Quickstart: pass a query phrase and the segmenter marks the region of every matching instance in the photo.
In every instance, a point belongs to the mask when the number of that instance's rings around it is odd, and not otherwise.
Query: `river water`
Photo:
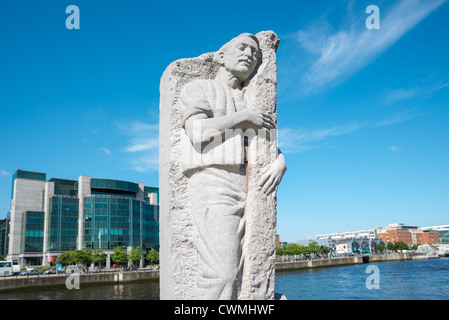
[[[438,258],[440,259],[397,261],[315,269],[276,273],[275,291],[283,294],[290,300],[411,300],[449,300],[449,258]],[[155,282],[138,283],[117,285],[87,286],[80,285],[80,289],[57,289],[7,293],[0,293],[0,300],[130,300],[134,299],[145,300],[159,300],[159,284]]]

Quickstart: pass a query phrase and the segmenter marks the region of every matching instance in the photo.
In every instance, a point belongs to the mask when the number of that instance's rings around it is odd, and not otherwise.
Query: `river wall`
[[[13,276],[0,278],[0,291],[12,289],[32,287],[41,287],[45,286],[49,287],[56,286],[65,286],[67,280],[70,276],[70,282],[73,286],[75,282],[74,277],[79,276],[80,287],[85,284],[110,283],[122,283],[142,280],[153,279],[158,282],[159,276],[159,271],[147,271],[112,272],[108,272],[84,274],[75,275],[62,273],[60,274],[49,274],[26,276]]]
[[[285,262],[276,262],[275,268],[277,272],[314,268],[320,268],[369,263],[394,261],[409,260],[427,259],[432,257],[425,254],[413,253],[392,253],[388,254],[382,254],[366,256],[355,256],[308,260]],[[83,284],[116,283],[122,283],[143,280],[153,279],[159,281],[159,271],[153,270],[139,270],[141,271],[112,272],[108,272],[84,274],[79,274],[79,282],[81,287]],[[0,291],[6,290],[33,287],[58,286],[65,286],[67,279],[72,275],[68,274],[45,274],[36,276],[13,276],[0,278]]]
[[[307,260],[287,262],[276,262],[276,271],[280,272],[285,271],[314,268],[340,266],[357,264],[370,263],[380,262],[397,261],[408,260],[427,259],[430,257],[425,254],[415,253],[392,253],[388,254],[384,254],[360,256],[339,257],[323,259]]]

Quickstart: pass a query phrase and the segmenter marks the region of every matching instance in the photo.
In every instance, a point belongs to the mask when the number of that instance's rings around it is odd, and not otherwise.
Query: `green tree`
[[[389,242],[387,244],[387,249],[391,251],[395,250],[395,247],[393,243]]]
[[[151,265],[153,265],[155,261],[159,260],[159,252],[153,248],[147,252],[146,259],[147,260],[149,261]]]
[[[420,244],[415,244],[411,246],[411,250],[412,250],[416,251],[418,248]]]
[[[89,265],[93,262],[93,250],[90,248],[83,248],[85,249],[75,251],[75,258],[77,263],[80,263],[85,267]]]
[[[386,250],[386,247],[384,245],[378,244],[376,247],[376,251],[378,251],[382,252]]]
[[[324,253],[329,253],[330,249],[329,248],[324,246],[319,246],[316,242],[312,241],[308,246],[304,246],[294,243],[290,243],[283,247],[276,247],[276,254],[281,256],[286,255],[298,255],[305,254],[305,255],[313,253],[319,254]]]
[[[57,259],[58,263],[62,264],[63,265],[69,265],[75,262],[74,255],[74,251],[72,250],[73,251],[68,251],[64,252],[60,255],[59,255]]]
[[[394,244],[394,250],[409,250],[409,245],[402,241],[400,241]]]
[[[118,246],[113,249],[113,253],[111,256],[112,261],[117,264],[121,265],[127,263],[128,261],[128,255],[124,246]]]
[[[105,263],[106,263],[107,255],[103,250],[104,249],[96,249],[92,251],[93,257],[93,262],[98,264]]]
[[[141,251],[140,247],[135,247],[137,248],[132,248],[132,249],[129,254],[129,259],[133,264],[133,266],[137,266],[142,257],[141,255]]]

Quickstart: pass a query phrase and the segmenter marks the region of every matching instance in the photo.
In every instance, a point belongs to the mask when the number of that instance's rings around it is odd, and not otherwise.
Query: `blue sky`
[[[278,232],[282,239],[291,242],[325,233],[377,227],[397,222],[420,226],[448,224],[449,202],[449,37],[447,0],[351,1],[229,1],[220,4],[208,1],[89,1],[85,0],[31,1],[1,0],[0,8],[0,218],[4,217],[10,206],[11,176],[17,168],[47,173],[47,178],[77,179],[80,175],[142,182],[150,186],[158,186],[158,123],[159,83],[163,71],[174,60],[217,50],[232,37],[244,32],[275,31],[281,40],[278,52],[278,114],[279,144],[285,155],[288,169],[278,192]],[[69,30],[65,27],[66,7],[73,4],[80,8],[80,30]],[[367,5],[377,5],[380,10],[380,30],[368,30],[365,25]]]

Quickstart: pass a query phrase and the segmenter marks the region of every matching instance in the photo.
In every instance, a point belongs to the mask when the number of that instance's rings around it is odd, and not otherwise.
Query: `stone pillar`
[[[243,134],[234,132],[223,141],[208,145],[214,154],[207,168],[213,168],[206,180],[197,173],[209,170],[201,163],[190,163],[189,157],[203,157],[207,149],[193,144],[185,118],[198,114],[203,118],[234,117],[240,110],[253,109],[269,117],[276,123],[276,52],[279,40],[274,32],[259,32],[256,36],[244,34],[232,40],[215,53],[207,53],[197,58],[183,59],[173,62],[165,71],[161,79],[159,151],[160,231],[160,299],[274,299],[274,277],[276,222],[276,192],[266,192],[261,178],[263,173],[278,163],[277,135],[274,129],[270,135],[257,135],[249,140],[248,148],[243,150]],[[226,201],[222,211],[213,203],[205,209],[201,201],[190,201],[206,190],[193,187],[192,182],[204,184],[210,194],[207,199],[216,199],[212,193],[231,198],[234,191],[230,186],[233,174],[245,177],[233,182],[242,185],[235,188],[239,199],[246,199],[242,213],[239,203],[235,205]],[[222,215],[229,214],[233,222],[228,225],[219,225],[217,216],[206,216],[210,209],[215,214]],[[233,56],[238,43],[244,43],[245,53],[249,47],[251,55],[243,62],[243,52],[238,56]],[[238,163],[237,143],[247,156],[247,163]],[[222,246],[234,257],[222,256],[220,248],[210,248],[211,244]],[[232,241],[220,241],[219,236],[225,229]],[[237,65],[234,70],[229,62],[233,58]],[[241,112],[242,117],[247,117],[247,113]],[[235,215],[241,215],[239,223]],[[215,239],[209,242],[207,237]],[[231,78],[225,73],[232,73]],[[246,118],[239,123],[246,123]]]

